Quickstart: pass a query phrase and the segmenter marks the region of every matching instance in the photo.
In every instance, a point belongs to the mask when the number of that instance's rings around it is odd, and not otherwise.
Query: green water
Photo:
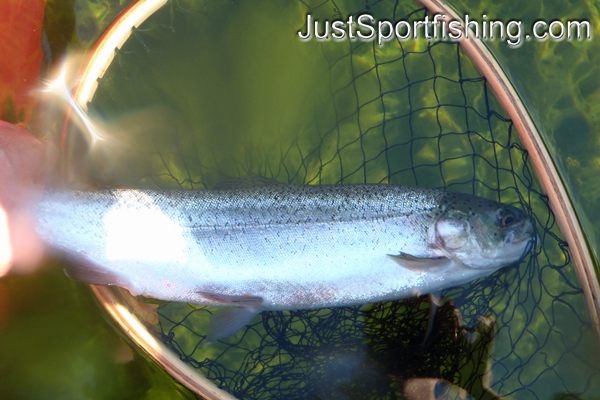
[[[152,31],[140,31],[141,43],[126,45],[97,93],[92,109],[110,120],[112,142],[90,153],[86,174],[100,184],[196,188],[208,187],[223,178],[254,173],[298,183],[396,182],[434,186],[449,185],[454,190],[471,192],[509,202],[518,200],[515,189],[499,193],[497,186],[511,181],[512,175],[495,167],[520,169],[524,166],[517,150],[485,145],[507,126],[500,118],[482,119],[455,109],[436,112],[437,99],[425,84],[412,87],[410,108],[403,93],[388,93],[386,101],[394,106],[384,112],[400,115],[412,109],[421,109],[409,123],[401,118],[388,124],[386,130],[376,126],[383,109],[376,103],[367,105],[355,116],[356,102],[371,99],[403,79],[418,80],[434,74],[429,53],[436,61],[436,73],[458,81],[452,48],[440,46],[429,52],[406,59],[408,78],[399,64],[384,64],[396,54],[383,48],[377,51],[383,89],[376,88],[377,74],[370,68],[375,50],[366,46],[355,50],[352,67],[338,61],[350,50],[345,43],[300,43],[285,35],[299,25],[305,9],[294,2],[262,2],[259,7],[248,1],[196,4],[177,2],[191,12],[163,13]],[[0,314],[0,398],[194,398],[129,344],[104,316],[86,286],[66,280],[56,263],[36,276],[3,278],[0,293],[8,293],[8,311]],[[497,290],[485,294],[494,312],[510,311],[499,323],[495,357],[504,363],[493,371],[495,377],[509,376],[500,389],[504,395],[528,385],[530,392],[519,392],[514,398],[561,398],[557,373],[574,392],[586,391],[585,400],[599,398],[597,380],[586,386],[587,368],[599,352],[575,315],[583,315],[581,297],[576,293],[563,295],[574,275],[547,266],[564,262],[564,255],[555,247],[540,257],[541,280],[520,286],[530,272],[513,269],[497,281],[511,296]],[[594,43],[528,43],[517,49],[497,46],[497,53],[526,100],[528,106],[554,150],[575,201],[593,222],[598,144],[593,130],[596,69]],[[539,6],[495,5],[486,9],[489,16],[534,19],[542,11],[547,18],[584,15],[590,8],[584,2],[562,3],[549,9],[540,1]],[[185,327],[177,326],[178,346],[197,360],[214,357],[228,346],[196,347],[199,339]],[[437,91],[442,103],[461,102],[460,86],[439,80]],[[474,108],[483,114],[487,108],[482,88],[474,83],[465,86]],[[232,338],[246,347],[256,346],[265,333],[259,325],[255,331]],[[190,311],[188,305],[168,305],[163,312],[173,319]],[[464,132],[468,126],[482,136],[453,135],[428,139],[429,132]],[[227,365],[240,364],[244,349],[221,357]],[[406,51],[424,51],[425,41],[405,43]],[[81,13],[100,7],[96,2],[81,2],[76,10]],[[380,149],[405,141],[413,132],[417,140],[382,153]],[[477,72],[464,61],[462,78],[476,78]],[[99,30],[88,27],[80,41],[96,37]],[[505,369],[517,369],[524,359],[529,367],[512,376]],[[467,178],[474,173],[489,185],[475,185]],[[200,332],[207,321],[198,313],[194,323]],[[317,9],[314,15],[331,16],[332,8]],[[121,135],[116,127],[138,127]],[[466,4],[472,15],[481,5]],[[331,107],[330,90],[339,93]],[[465,315],[478,310],[463,306]],[[106,2],[104,9],[122,6]],[[348,76],[361,76],[349,85]],[[412,173],[411,164],[423,166]],[[296,317],[292,326],[303,327]],[[388,177],[388,171],[404,171]],[[396,12],[406,14],[408,6]],[[470,157],[474,151],[482,158]]]
[[[569,193],[595,256],[597,266],[600,246],[600,229],[596,221],[600,220],[600,208],[597,203],[600,198],[600,181],[597,176],[600,171],[600,77],[598,73],[600,61],[600,42],[598,38],[600,24],[598,3],[593,1],[538,1],[525,3],[501,2],[491,5],[465,0],[450,0],[449,4],[462,14],[468,12],[474,18],[481,19],[481,15],[487,14],[489,20],[494,19],[506,20],[510,19],[521,20],[526,30],[537,20],[550,21],[556,20],[589,21],[592,27],[592,40],[530,41],[516,48],[495,40],[487,43],[522,98],[547,145]]]
[[[3,277],[0,281],[0,399],[7,399],[175,399],[179,400],[196,398],[138,350],[102,311],[89,287],[66,280],[60,263],[48,262],[35,275]],[[90,45],[131,0],[115,1],[49,1],[46,10],[49,20],[46,26],[53,57],[58,59],[65,48],[80,49]]]
[[[52,263],[34,276],[2,278],[0,289],[1,306],[0,317],[0,398],[7,399],[189,399],[195,398],[136,349],[101,311],[97,302],[88,287],[71,282],[64,277],[60,264]]]

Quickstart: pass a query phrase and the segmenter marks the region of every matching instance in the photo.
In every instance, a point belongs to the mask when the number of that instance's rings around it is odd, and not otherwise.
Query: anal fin
[[[120,278],[113,272],[95,265],[94,264],[75,256],[67,256],[66,264],[64,270],[64,272],[70,279],[81,282],[98,285],[116,285]]]
[[[224,306],[230,305],[233,306],[257,306],[263,303],[263,298],[258,296],[246,295],[228,295],[217,293],[202,291],[197,291],[198,294],[206,299],[216,302],[220,303]]]
[[[140,294],[127,278],[117,273],[97,265],[78,255],[68,254],[66,260],[64,271],[65,275],[72,280],[95,285],[115,285],[129,290],[134,296]]]

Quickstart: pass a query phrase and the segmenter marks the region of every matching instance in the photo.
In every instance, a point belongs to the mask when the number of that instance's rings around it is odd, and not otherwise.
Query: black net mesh
[[[429,304],[426,298],[347,308],[263,313],[238,334],[207,346],[204,341],[213,308],[173,303],[159,303],[160,323],[147,327],[184,361],[233,395],[245,399],[401,399],[410,397],[415,384],[440,398],[461,398],[460,387],[477,399],[511,398],[520,399],[593,399],[599,396],[598,352],[566,246],[512,126],[482,78],[456,43],[431,40],[391,41],[380,47],[375,41],[298,41],[296,31],[305,30],[305,16],[332,21],[367,12],[377,19],[423,19],[427,11],[408,1],[226,1],[172,1],[136,30],[101,80],[90,110],[118,127],[133,114],[144,116],[133,125],[153,128],[111,132],[110,139],[91,151],[88,158],[89,176],[102,185],[202,189],[233,176],[259,175],[300,184],[386,183],[419,185],[475,194],[518,206],[535,217],[538,242],[525,260],[478,281],[442,293],[447,300],[435,316],[433,331],[424,344]]]

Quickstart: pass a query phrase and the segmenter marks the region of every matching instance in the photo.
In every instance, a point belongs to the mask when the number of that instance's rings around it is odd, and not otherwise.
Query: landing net
[[[423,346],[430,304],[425,297],[359,307],[263,313],[239,333],[206,347],[209,317],[216,309],[176,303],[158,303],[159,323],[147,327],[185,362],[235,396],[244,399],[404,399],[415,379],[431,377],[437,398],[453,398],[448,382],[467,391],[475,399],[503,397],[518,399],[589,399],[600,394],[599,354],[567,248],[512,126],[482,78],[456,43],[432,40],[390,41],[380,48],[375,41],[298,41],[296,31],[305,31],[306,15],[329,21],[367,12],[379,20],[422,20],[427,12],[410,1],[207,1],[171,1],[134,32],[100,82],[89,111],[127,130],[112,129],[108,139],[90,151],[87,161],[88,175],[100,185],[197,189],[204,189],[233,176],[257,175],[297,184],[391,183],[417,185],[473,194],[520,207],[535,218],[538,241],[525,260],[478,281],[442,293],[448,300],[436,315],[432,334]]]

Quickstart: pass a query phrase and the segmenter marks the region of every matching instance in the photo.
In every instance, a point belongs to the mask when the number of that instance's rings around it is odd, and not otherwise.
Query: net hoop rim
[[[481,40],[471,35],[466,39],[464,33],[458,43],[476,68],[484,77],[504,110],[512,120],[522,145],[529,152],[529,159],[544,191],[549,198],[549,202],[561,231],[567,241],[578,281],[583,289],[587,313],[597,335],[600,340],[600,289],[593,261],[578,219],[562,181],[541,136],[516,91],[497,61]],[[183,362],[163,344],[150,335],[140,320],[122,305],[112,289],[108,287],[90,285],[94,294],[105,310],[134,343],[144,351],[149,357],[189,390],[207,400],[236,399],[232,395],[216,387],[214,383]],[[98,85],[97,79],[101,78],[112,61],[116,52],[131,35],[133,29],[142,23],[169,0],[137,0],[118,17],[98,40],[82,67],[81,79],[74,92],[75,99],[84,109],[93,96]],[[439,0],[413,0],[433,14],[444,14],[455,20],[462,20],[448,5]]]
[[[155,338],[146,328],[139,318],[122,305],[119,299],[119,288],[112,289],[106,286],[89,285],[98,300],[109,315],[136,345],[140,348],[156,363],[181,384],[197,395],[206,400],[236,400],[236,398],[223,390],[219,389],[214,383],[187,364],[181,361],[179,357],[164,344]]]
[[[458,41],[460,46],[479,72],[483,76],[504,110],[512,121],[522,145],[527,150],[530,161],[544,193],[548,196],[550,206],[554,214],[560,230],[568,244],[569,251],[578,281],[583,290],[587,314],[596,334],[596,338],[600,341],[600,287],[594,262],[575,210],[561,178],[546,146],[536,126],[513,85],[496,59],[484,43],[471,32],[468,38],[465,37],[464,22],[452,8],[441,0],[413,0],[418,4],[424,7],[433,14],[442,14],[449,17],[449,21],[454,20],[460,21],[461,37]]]
[[[206,400],[235,400],[236,398],[223,390],[219,389],[216,385],[190,366],[180,360],[178,356],[150,334],[142,322],[119,301],[117,293],[109,287],[90,285],[94,294],[104,309],[133,342],[140,348],[155,362],[175,379],[195,394]],[[119,15],[97,41],[82,66],[78,85],[73,91],[74,98],[83,109],[87,110],[87,103],[91,101],[98,86],[98,79],[103,76],[114,57],[116,52],[127,40],[131,36],[132,32],[157,10],[166,4],[168,0],[137,0]],[[64,147],[66,132],[65,128],[61,142]]]

